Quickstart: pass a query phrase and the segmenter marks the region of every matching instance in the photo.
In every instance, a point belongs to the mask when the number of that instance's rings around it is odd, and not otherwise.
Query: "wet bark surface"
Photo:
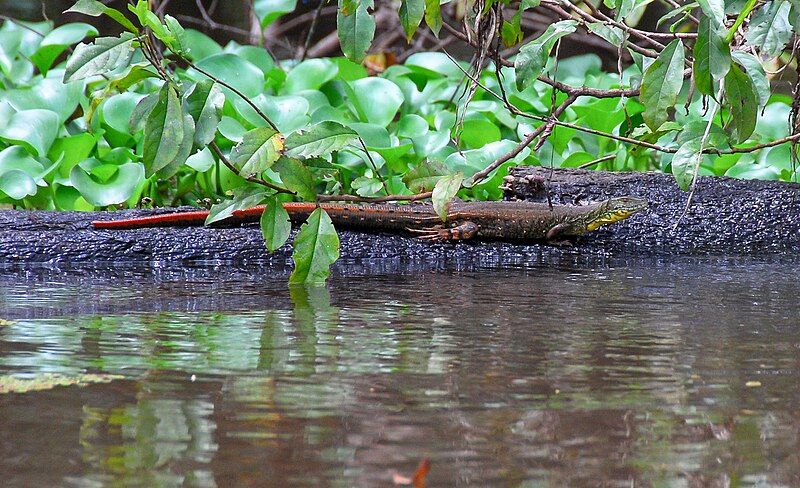
[[[800,251],[800,185],[775,182],[734,180],[725,178],[702,178],[688,213],[678,222],[685,205],[687,194],[679,190],[670,175],[647,173],[615,173],[523,167],[513,169],[506,185],[507,198],[546,200],[545,186],[554,204],[579,204],[614,196],[632,195],[647,198],[651,206],[646,212],[578,238],[574,246],[556,247],[544,244],[479,241],[429,244],[407,235],[340,230],[342,264],[392,267],[394,263],[418,262],[421,267],[472,267],[530,263],[564,259],[689,255],[762,255]],[[255,224],[231,228],[159,228],[128,230],[93,230],[91,221],[123,218],[175,211],[160,209],[92,213],[0,210],[0,264],[5,266],[34,263],[65,265],[84,262],[192,264],[225,263],[283,265],[290,264],[291,248],[287,245],[271,255],[265,249],[260,231]]]

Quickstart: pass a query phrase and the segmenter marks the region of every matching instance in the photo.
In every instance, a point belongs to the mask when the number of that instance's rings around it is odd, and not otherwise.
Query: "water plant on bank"
[[[93,26],[79,23],[60,26],[6,22],[0,29],[0,71],[4,77],[0,101],[0,202],[20,207],[75,210],[146,205],[214,204],[210,221],[221,219],[244,207],[268,203],[261,225],[269,250],[282,246],[289,237],[288,217],[279,203],[287,199],[366,201],[432,199],[438,209],[457,194],[465,198],[497,199],[499,183],[511,164],[542,164],[563,167],[589,166],[620,170],[670,170],[684,188],[699,174],[797,180],[789,129],[791,98],[772,93],[761,60],[781,57],[798,14],[788,2],[770,2],[756,9],[752,2],[724,11],[716,2],[704,2],[693,12],[701,16],[691,32],[691,9],[682,7],[670,33],[633,32],[624,22],[638,4],[613,5],[615,18],[574,11],[523,46],[514,61],[494,56],[486,69],[476,70],[442,52],[419,53],[373,77],[361,64],[375,31],[367,2],[341,2],[339,9],[339,37],[347,57],[278,62],[260,47],[230,43],[223,47],[197,31],[185,30],[172,16],[157,17],[144,0],[130,6],[127,16],[94,0],[79,0],[71,10],[93,16],[108,15],[125,29],[119,36],[101,37]],[[295,239],[296,281],[323,282],[338,253],[338,239],[328,216],[320,209],[314,212]],[[620,74],[603,73],[599,57],[588,55],[556,61],[551,55],[560,40],[579,28],[630,51],[634,63]],[[523,2],[507,17],[502,3],[488,3],[471,19],[501,21],[501,41],[517,45],[521,33],[517,16],[527,10],[553,7],[551,2]],[[399,21],[411,37],[423,18],[435,33],[441,25],[441,12],[433,4],[404,0]],[[293,9],[256,1],[256,10],[266,24]],[[466,39],[480,49],[490,49],[497,32],[471,32]],[[646,50],[629,41],[635,35],[657,41]],[[769,19],[768,32],[750,17]]]

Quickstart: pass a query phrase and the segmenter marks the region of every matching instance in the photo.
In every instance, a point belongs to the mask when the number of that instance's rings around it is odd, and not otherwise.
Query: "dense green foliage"
[[[115,37],[101,37],[88,23],[67,25],[4,23],[0,31],[0,145],[0,204],[63,210],[215,203],[210,222],[230,216],[234,210],[266,202],[269,207],[261,223],[269,250],[282,246],[288,237],[287,217],[278,204],[289,197],[312,201],[343,195],[356,199],[395,199],[428,193],[439,212],[456,193],[465,198],[495,199],[509,164],[672,171],[680,185],[688,188],[697,173],[797,181],[791,145],[774,143],[789,137],[790,97],[772,94],[760,58],[781,56],[798,18],[794,5],[784,1],[768,2],[753,12],[754,3],[724,5],[717,0],[700,2],[701,20],[688,45],[676,37],[657,51],[630,48],[634,63],[620,74],[603,73],[599,57],[587,55],[556,61],[551,55],[560,40],[580,27],[608,41],[631,47],[622,21],[637,5],[620,5],[616,19],[594,24],[583,17],[562,20],[522,47],[514,61],[478,70],[438,52],[421,52],[373,77],[358,63],[368,50],[376,26],[368,2],[341,1],[338,24],[342,50],[348,57],[277,62],[263,48],[230,43],[223,47],[198,31],[184,30],[172,16],[157,17],[143,0],[129,9],[132,19],[94,0],[79,0],[71,10],[94,16],[105,14],[118,21],[126,31]],[[295,242],[296,281],[324,281],[328,265],[338,257],[338,239],[324,210],[313,214]],[[399,12],[401,25],[410,39],[423,18],[435,32],[442,26],[438,3],[405,0]],[[254,2],[264,26],[293,8],[293,2]],[[516,13],[501,29],[504,44],[513,45],[522,37]],[[494,37],[472,31],[473,44],[485,50]],[[476,17],[502,11],[501,4],[487,3]],[[540,3],[523,1],[517,14]],[[692,73],[694,91],[685,77]],[[752,13],[761,20],[746,23]]]

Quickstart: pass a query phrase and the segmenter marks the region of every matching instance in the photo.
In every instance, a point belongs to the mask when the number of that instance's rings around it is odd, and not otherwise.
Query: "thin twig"
[[[380,181],[387,196],[390,193],[383,177],[378,170],[377,166],[367,148],[365,143],[363,139],[359,135],[358,139],[373,170]]]
[[[239,171],[224,154],[214,140],[209,145],[214,153],[216,154],[220,161],[235,174],[249,181],[272,189],[280,193],[290,194],[294,195],[296,193],[286,188],[281,186],[254,176],[249,175],[245,176],[240,173]]]

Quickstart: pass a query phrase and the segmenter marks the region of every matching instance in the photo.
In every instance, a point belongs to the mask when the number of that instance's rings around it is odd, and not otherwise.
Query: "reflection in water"
[[[39,269],[0,276],[0,317],[15,322],[0,328],[0,375],[104,373],[125,377],[110,383],[0,396],[0,473],[7,484],[23,486],[113,484],[123,482],[148,486],[388,486],[394,470],[410,474],[423,456],[432,460],[431,486],[677,484],[695,486],[738,484],[800,485],[800,363],[800,282],[793,262],[681,261],[605,265],[336,278],[329,288],[285,288],[284,280],[251,270],[105,270],[59,273]]]

